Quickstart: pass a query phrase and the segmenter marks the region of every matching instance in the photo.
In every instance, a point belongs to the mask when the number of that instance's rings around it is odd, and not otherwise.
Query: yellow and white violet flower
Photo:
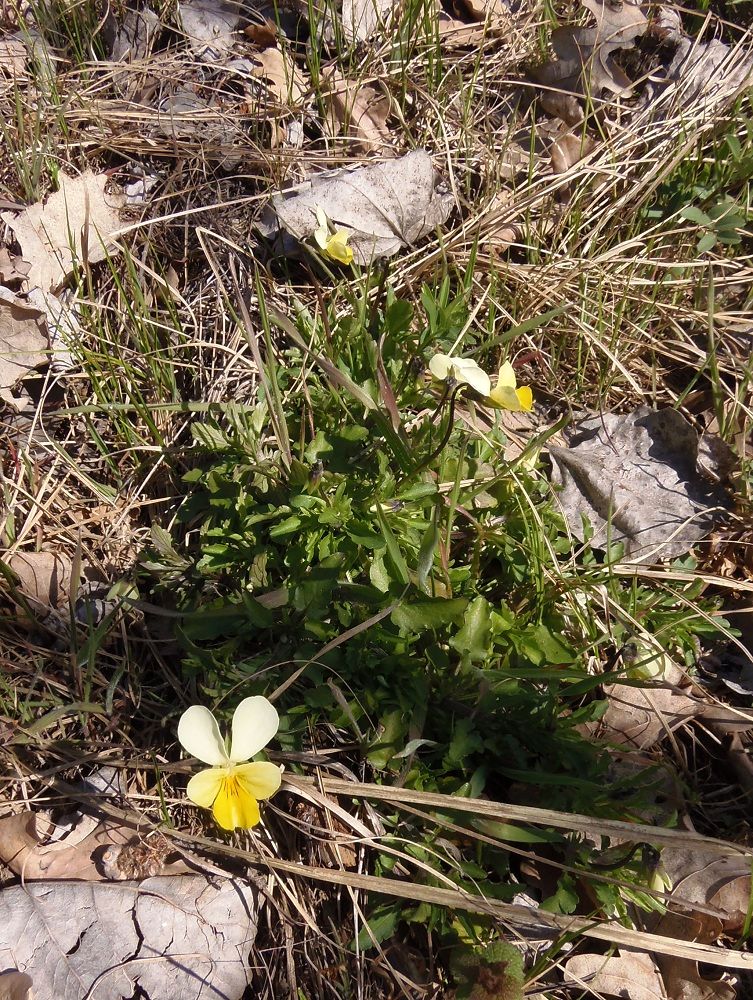
[[[455,383],[468,385],[484,398],[483,402],[488,406],[515,411],[530,411],[532,407],[532,392],[529,386],[518,387],[515,372],[509,361],[504,362],[500,367],[496,386],[492,390],[490,376],[473,360],[442,354],[436,354],[430,359],[429,366],[431,374],[438,380],[454,379]]]
[[[494,407],[514,411],[531,411],[533,401],[531,388],[527,386],[517,387],[517,382],[515,372],[509,361],[505,361],[500,367],[496,386],[489,394],[486,402]]]
[[[260,819],[258,801],[269,798],[279,789],[281,782],[281,769],[272,763],[249,761],[278,733],[279,715],[270,701],[260,695],[244,699],[235,710],[232,722],[232,733],[229,753],[214,715],[204,706],[192,706],[183,713],[178,725],[178,739],[185,751],[210,766],[190,778],[186,791],[188,798],[197,805],[211,809],[218,824],[225,830],[246,829],[256,826]]]
[[[330,223],[323,208],[317,205],[316,214],[318,226],[313,235],[316,242],[325,257],[346,265],[351,264],[353,260],[353,251],[347,244],[350,234],[341,228],[332,233],[330,229]]]

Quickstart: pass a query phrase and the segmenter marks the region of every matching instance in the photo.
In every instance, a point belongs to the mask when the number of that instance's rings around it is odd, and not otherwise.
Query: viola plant
[[[347,244],[350,235],[346,230],[338,229],[332,232],[332,228],[325,212],[321,207],[317,207],[316,212],[318,227],[314,233],[314,239],[324,256],[339,263],[347,265],[353,263],[353,251]]]
[[[281,769],[270,762],[259,762],[249,760],[265,747],[279,730],[279,716],[273,705],[263,695],[245,698],[235,710],[232,722],[232,733],[229,753],[214,715],[204,706],[192,706],[183,713],[178,725],[178,739],[185,751],[211,767],[195,774],[188,783],[186,794],[191,801],[204,808],[211,809],[218,824],[225,830],[253,828],[260,820],[259,801],[270,798],[281,786]]]
[[[429,362],[429,370],[436,379],[447,382],[452,379],[456,385],[468,385],[484,398],[483,403],[494,408],[527,412],[531,410],[533,401],[531,388],[527,386],[518,387],[514,369],[509,361],[503,362],[499,369],[496,386],[492,389],[490,376],[473,360],[439,353],[434,355]]]

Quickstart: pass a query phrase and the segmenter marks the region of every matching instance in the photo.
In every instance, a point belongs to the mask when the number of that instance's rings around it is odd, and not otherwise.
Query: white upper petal
[[[453,364],[456,370],[456,378],[458,382],[465,382],[481,395],[487,396],[491,390],[491,383],[488,374],[480,368],[476,362],[470,359],[454,359]]]
[[[279,717],[277,711],[268,699],[262,696],[254,696],[245,699],[239,704],[233,716],[230,761],[237,762],[247,761],[267,745],[277,732],[279,727]]]
[[[212,766],[227,764],[229,759],[220,732],[217,722],[212,713],[205,706],[192,706],[183,713],[178,725],[178,739],[187,753]]]
[[[430,360],[429,365],[429,369],[432,375],[439,380],[443,380],[447,378],[453,363],[454,359],[447,355],[443,354],[435,354]]]

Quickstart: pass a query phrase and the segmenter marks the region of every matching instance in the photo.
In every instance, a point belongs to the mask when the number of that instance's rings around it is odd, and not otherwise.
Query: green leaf
[[[422,598],[401,605],[392,612],[391,618],[394,624],[400,629],[419,633],[429,629],[439,628],[450,623],[459,621],[462,617],[468,603],[464,598],[447,599],[443,598]]]
[[[682,209],[681,214],[680,212],[681,217],[688,221],[701,226],[708,226],[711,222],[710,217],[704,212],[696,206],[689,205]]]
[[[464,658],[471,662],[484,661],[489,654],[491,646],[491,622],[489,602],[483,597],[479,596],[472,601],[465,612],[463,626],[450,641],[450,645],[462,654]]]
[[[559,879],[557,891],[540,904],[540,909],[551,913],[568,915],[574,913],[578,907],[579,899],[572,876],[564,875]]]
[[[453,731],[452,739],[445,758],[445,765],[451,768],[455,766],[468,766],[468,758],[473,754],[483,749],[483,742],[477,731],[473,719],[464,718],[456,721]]]
[[[381,943],[394,934],[399,918],[399,908],[396,904],[377,908],[369,917],[366,924],[359,933],[357,939],[357,946],[362,951],[367,951],[375,946],[374,942]],[[355,946],[355,940],[351,945],[352,950]]]
[[[406,586],[409,582],[409,573],[408,568],[396,538],[392,530],[379,505],[377,505],[377,517],[384,536],[387,552],[398,582]]]
[[[700,253],[704,253],[712,249],[718,241],[717,236],[714,232],[708,232],[698,241],[697,250]]]
[[[419,589],[427,591],[427,582],[433,566],[435,554],[439,540],[439,531],[437,523],[437,511],[435,510],[430,524],[425,533],[420,545],[417,562],[417,580]]]

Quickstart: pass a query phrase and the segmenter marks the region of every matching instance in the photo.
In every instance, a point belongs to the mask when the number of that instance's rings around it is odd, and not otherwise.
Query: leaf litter
[[[318,226],[317,209],[321,207],[336,228],[345,230],[349,237],[349,244],[358,263],[365,265],[376,259],[393,256],[404,247],[411,247],[446,221],[454,204],[454,198],[443,189],[429,154],[423,150],[417,150],[391,160],[383,160],[364,166],[343,169],[315,175],[312,179],[273,197],[269,208],[259,227],[263,235],[273,237],[281,230],[299,242],[311,240]]]
[[[446,222],[457,202],[444,188],[427,152],[420,150],[386,163],[383,157],[399,148],[388,128],[389,99],[370,86],[342,75],[334,66],[325,71],[327,115],[322,128],[349,141],[348,149],[382,157],[364,166],[308,176],[301,185],[274,193],[263,232],[292,237],[294,242],[310,242],[317,227],[317,208],[349,234],[349,243],[361,265],[410,249]],[[665,559],[688,548],[707,533],[711,500],[726,508],[725,474],[716,459],[704,460],[701,443],[680,428],[681,449],[669,456],[663,451],[657,465],[670,468],[657,471],[656,441],[647,444],[635,429],[645,415],[651,438],[654,418],[637,411],[625,419],[610,413],[578,428],[579,435],[567,449],[551,449],[565,492],[579,492],[567,516],[573,533],[583,538],[584,516],[606,545],[618,540],[635,561]],[[107,991],[132,988],[131,975],[143,961],[145,949],[161,947],[160,929],[136,913],[144,881],[131,890],[131,907],[116,894],[106,900],[99,887],[69,886],[55,899],[56,887],[37,886],[38,893],[4,897],[18,913],[27,913],[33,930],[45,905],[55,905],[72,926],[59,929],[79,946],[73,956],[84,953],[73,975],[90,977],[98,996],[121,995]],[[561,109],[565,124],[582,123],[588,102],[607,103],[614,97],[630,99],[635,87],[616,57],[633,46],[648,28],[644,13],[634,4],[609,4],[583,0],[592,18],[588,28],[564,26],[554,32],[551,43],[558,60],[545,65],[536,78],[548,88],[546,100]],[[178,25],[186,36],[187,47],[196,58],[260,81],[280,106],[305,101],[309,86],[298,61],[265,34],[260,49],[231,60],[243,43],[241,5],[217,0],[189,0],[178,5]],[[85,212],[64,207],[65,225],[61,227],[59,206],[50,198],[58,222],[46,219],[34,239],[15,231],[31,274],[9,264],[9,281],[37,283],[45,290],[58,289],[69,277],[77,261],[99,261],[90,248],[99,241],[104,249],[121,222],[117,211],[97,224],[89,200],[119,208],[118,198],[101,175],[84,197]],[[610,737],[647,749],[686,720],[707,717],[711,706],[688,692],[683,675],[667,666],[659,686],[644,690],[625,683],[605,687],[610,704],[600,724]],[[36,829],[37,817],[25,812],[0,829],[0,845],[12,835],[23,844],[26,877],[37,863],[40,877],[103,877],[120,881],[127,871],[139,871],[133,841],[117,842],[117,831],[108,842],[98,824],[77,843],[64,836],[51,861]],[[749,65],[730,56],[730,49],[717,40],[696,44],[680,37],[664,81],[644,91],[656,95],[672,83],[688,103],[736,92],[749,77]],[[657,968],[648,955],[622,950],[617,957],[577,956],[565,964],[572,977],[589,977],[589,985],[606,993],[630,988],[643,1000],[657,987]],[[220,103],[206,96],[196,77],[155,104],[169,124],[162,131],[169,140],[198,138],[210,157],[212,144],[233,145],[233,131],[218,129],[201,132],[198,117],[219,114]],[[586,440],[614,454],[616,438],[628,492],[645,488],[641,474],[660,482],[662,526],[626,514],[620,491],[598,489],[597,460],[587,472]],[[478,45],[503,29],[510,14],[503,3],[482,4],[474,0],[464,5],[465,22],[436,7],[438,31],[444,48]],[[150,9],[127,11],[114,38],[112,58],[123,62],[146,59],[159,28]],[[343,26],[350,42],[369,41],[388,30],[394,7],[390,0],[347,0],[342,9]],[[593,149],[591,137],[562,129],[535,163],[537,175],[548,153],[554,173],[567,172]],[[44,604],[66,599],[66,579],[44,550],[21,584]],[[704,885],[691,891],[693,876],[685,876],[680,884],[702,904],[729,908],[738,924],[743,900],[743,883],[730,874],[731,898]],[[107,933],[117,912],[122,914],[117,928],[112,928],[112,955],[101,956],[104,963],[126,962],[109,983],[89,950],[96,925],[88,919],[93,912]],[[196,911],[195,899],[210,887],[191,889],[186,896],[164,884],[146,886],[142,893],[164,902],[169,924],[171,906],[181,913]],[[185,941],[187,949],[205,953],[217,944],[214,925]],[[38,958],[42,968],[34,978],[38,996],[43,996],[46,979],[60,968],[49,954]],[[234,970],[233,996],[245,986],[246,964],[235,954],[230,963]],[[675,966],[676,978],[701,989],[697,966]],[[524,236],[522,227],[506,227],[499,238],[499,248]],[[746,719],[722,713],[714,719],[721,725],[746,727]],[[6,389],[10,390],[30,368],[20,363]],[[687,521],[705,525],[701,535],[684,533]],[[521,163],[512,175],[523,173],[531,159],[523,144]],[[711,940],[732,926],[724,923],[704,932]],[[194,995],[213,995],[219,981],[213,968],[210,987]],[[137,972],[139,989],[153,989],[146,973]],[[41,38],[48,67],[57,58]],[[665,510],[667,493],[681,497],[677,504]],[[505,190],[499,204],[506,207],[516,197]],[[223,167],[233,167],[232,157],[218,158]],[[134,945],[132,924],[144,943]],[[171,997],[170,986],[153,996]],[[715,476],[719,492],[708,489]],[[715,871],[722,883],[729,872]],[[667,995],[681,997],[674,986]],[[63,188],[72,181],[63,174]],[[163,963],[155,962],[157,976]]]

